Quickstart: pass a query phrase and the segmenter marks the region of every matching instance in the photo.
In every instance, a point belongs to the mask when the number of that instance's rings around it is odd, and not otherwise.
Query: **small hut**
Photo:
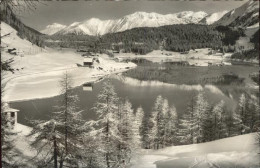
[[[8,104],[5,104],[3,109],[4,115],[6,115],[8,122],[10,122],[12,126],[15,126],[17,123],[17,112],[19,112],[19,110],[11,108],[10,108]]]
[[[93,58],[88,57],[84,57],[83,64],[83,66],[88,67],[92,67],[93,65]]]

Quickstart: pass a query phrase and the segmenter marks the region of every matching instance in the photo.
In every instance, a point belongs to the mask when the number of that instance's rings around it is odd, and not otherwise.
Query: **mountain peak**
[[[227,13],[220,19],[214,24],[218,25],[222,25],[226,26],[227,25],[232,26],[247,27],[255,24],[259,22],[259,17],[258,19],[259,11],[259,1],[249,0],[251,1],[249,1],[245,3],[241,6],[237,8],[232,10]]]

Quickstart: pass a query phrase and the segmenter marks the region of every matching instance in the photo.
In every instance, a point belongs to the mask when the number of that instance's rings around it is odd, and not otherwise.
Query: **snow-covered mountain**
[[[82,22],[76,22],[60,30],[55,34],[78,34],[78,35],[82,34],[93,35],[103,35],[109,33],[119,32],[139,27],[157,27],[167,25],[180,24],[197,23],[208,14],[202,11],[197,12],[189,11],[185,11],[179,13],[162,15],[162,14],[155,13],[137,12],[123,17],[119,19],[113,20],[102,20],[95,18],[90,19]]]
[[[66,25],[59,24],[57,23],[53,23],[53,24],[46,26],[46,28],[45,29],[41,31],[41,33],[49,35],[52,35],[66,27]]]
[[[209,25],[214,23],[224,16],[228,11],[220,11],[222,12],[218,12],[210,14],[203,18],[199,23],[204,24],[205,24]]]
[[[246,27],[254,25],[259,22],[259,1],[250,0],[241,6],[237,8],[232,10],[227,13],[220,19],[216,22],[213,24],[220,25],[228,25],[236,27],[234,26]]]

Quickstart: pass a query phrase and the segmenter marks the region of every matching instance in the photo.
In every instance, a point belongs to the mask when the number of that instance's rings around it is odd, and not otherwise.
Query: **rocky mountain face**
[[[103,35],[109,33],[119,32],[131,29],[138,27],[158,27],[166,25],[181,24],[187,24],[192,23],[196,24],[208,14],[202,11],[196,12],[189,11],[185,11],[179,13],[163,15],[162,14],[154,13],[138,12],[131,14],[119,19],[113,20],[101,20],[96,18],[92,18],[88,20],[81,22],[75,22],[68,26],[64,28],[57,24],[47,26],[47,28],[40,32],[47,34],[51,34],[60,28],[63,28],[55,33],[60,35],[70,34],[85,35],[83,34],[90,35]]]

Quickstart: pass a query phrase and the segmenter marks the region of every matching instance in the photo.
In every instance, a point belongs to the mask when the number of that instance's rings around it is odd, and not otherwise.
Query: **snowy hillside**
[[[12,34],[1,39],[1,44],[4,48],[1,52],[1,59],[5,60],[13,58],[12,68],[19,69],[13,74],[10,72],[6,74],[2,80],[3,83],[6,83],[6,91],[3,97],[4,101],[11,101],[29,99],[47,97],[54,96],[59,94],[59,81],[63,73],[67,71],[70,73],[75,81],[73,86],[79,86],[86,82],[97,80],[99,77],[113,73],[121,72],[126,70],[126,67],[133,67],[137,65],[130,63],[118,63],[111,59],[105,54],[99,56],[99,63],[94,63],[94,68],[80,67],[76,65],[83,65],[83,57],[78,53],[73,50],[68,49],[58,50],[48,48],[44,49],[32,44],[28,41],[17,36],[17,31],[7,24],[1,21],[1,36],[8,33]],[[13,49],[14,47],[17,52],[16,56],[7,52],[8,49]]]
[[[37,53],[43,51],[43,49],[33,44],[27,40],[23,39],[22,39],[17,35],[17,31],[13,28],[4,22],[1,22],[1,36],[3,36],[10,33],[11,34],[5,37],[1,38],[1,46],[6,48],[7,49],[11,49],[16,48],[16,52],[21,55],[28,54],[28,55]]]
[[[232,137],[205,143],[188,145],[168,147],[157,151],[151,150],[144,150],[135,162],[131,168],[189,168],[187,167],[194,168],[232,168],[230,167],[257,168],[259,165],[259,146],[256,141],[256,133]]]
[[[214,23],[224,16],[228,11],[220,11],[222,12],[218,12],[210,14],[201,20],[199,23],[205,24],[209,25]]]
[[[177,13],[164,15],[156,13],[137,12],[116,20],[101,20],[97,18],[93,18],[82,22],[75,22],[56,33],[59,34],[77,34],[98,35],[103,35],[109,33],[119,32],[127,30],[138,27],[157,27],[167,25],[180,24],[197,23],[208,14],[202,11],[197,12],[187,11]]]
[[[227,13],[220,19],[216,22],[214,23],[217,25],[224,25],[239,26],[246,27],[251,26],[257,23],[259,23],[259,1],[256,1],[250,0],[243,5],[235,9],[234,9]]]
[[[67,26],[65,25],[60,24],[56,23],[53,23],[53,24],[46,26],[46,28],[45,29],[41,31],[41,33],[49,35],[52,35],[64,28]]]

